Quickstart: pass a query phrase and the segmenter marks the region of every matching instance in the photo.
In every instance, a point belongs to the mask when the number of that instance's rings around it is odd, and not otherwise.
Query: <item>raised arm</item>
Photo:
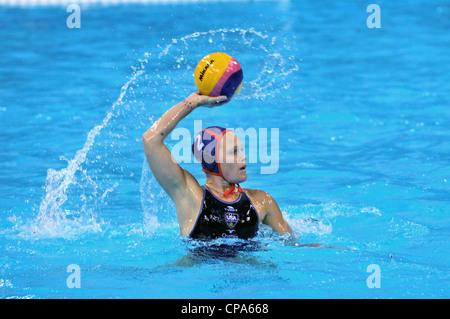
[[[200,106],[217,106],[225,102],[217,103],[227,98],[225,97],[214,97],[214,98],[196,93],[192,93],[188,98],[172,107],[153,124],[142,136],[144,149],[148,163],[153,174],[158,182],[166,192],[174,201],[181,196],[182,196],[187,185],[187,179],[189,174],[180,167],[171,154],[170,151],[163,142],[164,140],[182,119],[192,112],[196,108]]]

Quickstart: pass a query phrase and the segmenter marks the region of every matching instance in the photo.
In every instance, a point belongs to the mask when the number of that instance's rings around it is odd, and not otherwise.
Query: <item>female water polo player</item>
[[[188,236],[192,238],[212,239],[222,237],[247,239],[256,235],[260,222],[268,225],[279,234],[292,233],[291,229],[284,219],[276,201],[267,193],[261,190],[243,189],[238,185],[247,180],[246,163],[246,157],[243,152],[241,140],[230,130],[216,126],[202,130],[195,138],[192,147],[195,158],[202,163],[202,169],[206,172],[207,178],[205,185],[201,186],[193,176],[177,164],[163,141],[181,120],[189,114],[196,108],[201,106],[214,107],[227,103],[226,96],[214,97],[193,93],[188,98],[172,107],[153,124],[143,136],[143,144],[148,163],[157,181],[174,202],[182,236]]]

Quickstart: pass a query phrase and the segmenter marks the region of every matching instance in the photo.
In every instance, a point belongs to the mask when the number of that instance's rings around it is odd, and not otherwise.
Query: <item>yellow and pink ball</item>
[[[243,72],[239,63],[231,56],[225,53],[218,52],[216,53],[212,53],[201,59],[196,68],[194,75],[195,79],[195,83],[199,91],[199,93],[213,97],[225,95],[229,101],[241,88],[243,80]]]

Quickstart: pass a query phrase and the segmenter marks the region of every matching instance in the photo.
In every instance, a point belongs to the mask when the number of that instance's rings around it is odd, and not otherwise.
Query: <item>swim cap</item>
[[[197,161],[201,162],[202,170],[207,173],[220,176],[228,182],[226,178],[223,176],[218,159],[219,159],[219,147],[220,141],[226,132],[231,130],[218,126],[212,126],[200,131],[194,139],[192,146],[192,151]],[[225,197],[233,193],[235,188],[235,183],[231,183],[230,189],[225,192],[224,195]],[[242,188],[238,184],[238,188],[239,192],[243,192]]]
[[[192,146],[192,151],[195,157],[202,165],[202,170],[210,174],[222,176],[220,167],[220,163],[218,163],[218,148],[220,141],[222,137],[228,129],[218,126],[212,126],[200,131],[194,139]]]

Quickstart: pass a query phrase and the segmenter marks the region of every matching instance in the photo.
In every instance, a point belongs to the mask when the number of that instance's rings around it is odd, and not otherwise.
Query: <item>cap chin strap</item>
[[[229,189],[227,190],[223,193],[224,197],[226,197],[233,193],[234,193],[235,189],[235,184],[232,183]],[[242,188],[241,188],[239,184],[237,184],[239,193],[243,193],[244,192]]]
[[[230,195],[234,193],[237,184],[239,193],[243,193],[244,192],[242,188],[241,188],[239,184],[231,183],[221,174],[220,176],[226,181],[231,184],[229,189],[226,190],[223,194],[224,197],[228,197]]]
[[[215,173],[207,170],[203,168],[202,170],[210,174],[219,176],[223,178],[224,180],[230,184],[230,188],[226,190],[223,194],[224,197],[228,197],[229,195],[234,193],[237,184],[239,193],[243,193],[244,192],[242,188],[241,188],[239,184],[229,182],[223,175],[220,170],[220,173]]]

